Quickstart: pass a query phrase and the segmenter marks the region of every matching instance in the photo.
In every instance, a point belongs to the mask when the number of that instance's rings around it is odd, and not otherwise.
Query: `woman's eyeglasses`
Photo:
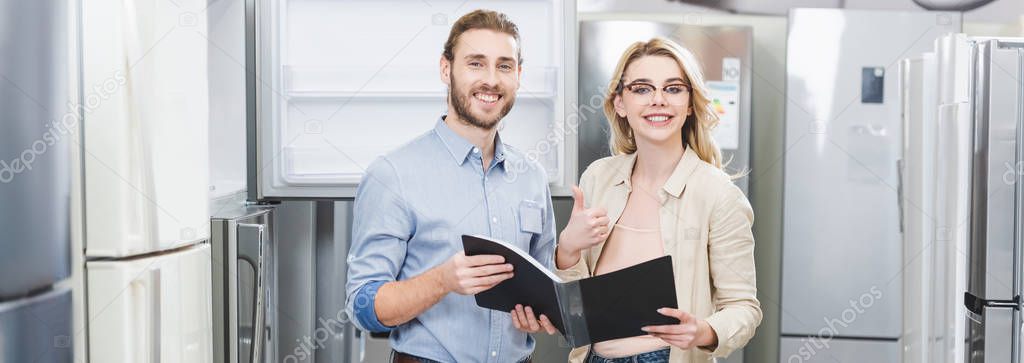
[[[635,101],[635,103],[646,104],[650,103],[653,99],[654,94],[659,90],[652,84],[644,82],[634,82],[620,87],[620,91],[624,91],[628,95],[627,99]],[[662,95],[667,103],[674,105],[687,105],[690,89],[689,85],[682,83],[672,83],[661,88]]]

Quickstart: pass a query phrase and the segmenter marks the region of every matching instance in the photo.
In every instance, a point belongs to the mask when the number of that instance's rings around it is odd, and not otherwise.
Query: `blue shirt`
[[[347,310],[358,328],[378,332],[391,331],[390,341],[393,348],[401,352],[443,362],[517,362],[529,356],[535,346],[532,337],[514,328],[509,313],[477,307],[474,297],[451,293],[414,319],[397,327],[384,327],[374,312],[373,303],[378,288],[387,282],[415,277],[443,263],[462,249],[461,235],[480,234],[515,244],[551,269],[555,244],[554,216],[546,173],[541,166],[496,137],[494,159],[484,173],[481,150],[449,129],[442,118],[433,129],[372,163],[358,188],[355,200],[352,242],[348,259]]]

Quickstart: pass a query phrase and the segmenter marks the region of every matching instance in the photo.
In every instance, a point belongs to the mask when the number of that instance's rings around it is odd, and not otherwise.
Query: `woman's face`
[[[664,56],[644,56],[632,62],[624,71],[622,80],[623,88],[621,93],[615,97],[614,103],[617,114],[627,119],[638,145],[644,143],[659,145],[667,143],[680,143],[683,126],[687,117],[692,111],[690,105],[690,84],[678,63],[672,58]]]

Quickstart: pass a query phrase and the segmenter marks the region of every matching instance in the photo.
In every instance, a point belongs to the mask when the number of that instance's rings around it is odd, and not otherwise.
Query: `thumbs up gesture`
[[[573,186],[574,205],[566,228],[561,232],[559,242],[559,255],[570,256],[575,256],[574,260],[578,261],[578,256],[581,251],[601,243],[609,236],[609,219],[605,208],[586,208],[583,193],[577,186]]]

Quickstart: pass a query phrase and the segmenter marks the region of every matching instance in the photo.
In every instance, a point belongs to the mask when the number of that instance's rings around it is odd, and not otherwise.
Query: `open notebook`
[[[657,309],[665,307],[677,308],[677,304],[671,256],[664,256],[620,270],[575,281],[564,281],[527,253],[505,242],[478,235],[462,235],[466,255],[494,254],[503,256],[506,262],[513,265],[514,277],[504,281],[489,290],[476,294],[475,298],[478,305],[485,308],[509,312],[518,304],[531,307],[537,315],[544,314],[574,348],[607,340],[646,335],[641,326],[677,324],[678,320],[658,313]]]

